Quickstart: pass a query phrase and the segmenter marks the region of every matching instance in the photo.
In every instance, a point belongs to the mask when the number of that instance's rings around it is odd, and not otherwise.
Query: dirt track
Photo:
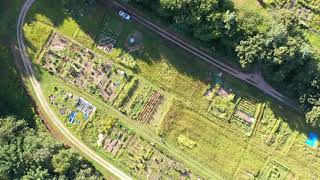
[[[247,83],[257,88],[266,94],[270,96],[288,106],[298,111],[299,111],[298,105],[290,99],[286,97],[276,90],[266,82],[260,73],[245,73],[238,70],[214,58],[202,51],[196,47],[186,42],[178,37],[172,33],[165,30],[165,29],[154,23],[135,10],[125,5],[119,3],[114,0],[103,0],[105,4],[117,11],[121,9],[124,10],[130,14],[133,20],[142,25],[153,31],[162,37],[168,40],[204,61],[212,65],[226,73],[230,74],[230,75]]]
[[[131,179],[131,178],[108,162],[103,158],[96,154],[96,152],[92,150],[87,146],[75,137],[64,125],[50,108],[42,92],[40,84],[36,78],[34,72],[32,68],[32,63],[28,56],[24,42],[23,33],[23,27],[25,20],[26,15],[28,11],[32,5],[36,0],[26,0],[20,12],[17,27],[17,37],[21,59],[23,64],[24,70],[26,76],[30,81],[34,91],[35,91],[36,97],[45,113],[51,118],[47,119],[52,122],[64,137],[66,139],[75,147],[98,164],[121,179]]]

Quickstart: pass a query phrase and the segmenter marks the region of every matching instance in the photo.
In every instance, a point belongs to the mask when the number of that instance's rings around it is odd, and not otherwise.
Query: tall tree
[[[230,35],[232,30],[228,25],[232,24],[235,18],[235,14],[230,11],[233,11],[233,7],[231,2],[227,0],[200,0],[196,1],[184,0],[160,0],[161,7],[169,11],[172,16],[173,22],[189,27],[190,33],[196,38],[204,42],[209,42],[213,40],[221,38],[224,31]]]
[[[296,16],[289,11],[281,10],[274,15],[274,20],[269,23],[269,28],[264,32],[251,36],[244,40],[242,40],[236,49],[242,67],[247,67],[255,63],[260,63],[264,64],[266,74],[270,74],[270,79],[276,82],[283,82],[290,74],[303,65],[310,59],[311,53],[311,48],[303,35],[302,31],[299,27],[299,23]]]

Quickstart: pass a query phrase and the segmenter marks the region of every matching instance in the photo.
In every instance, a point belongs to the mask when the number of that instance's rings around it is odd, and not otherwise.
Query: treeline
[[[281,89],[291,96],[299,100],[301,107],[307,114],[307,121],[314,126],[320,126],[320,55],[315,52],[303,33],[305,29],[299,22],[296,14],[288,10],[276,10],[270,12],[270,16],[262,16],[254,12],[240,14],[235,10],[232,2],[228,0],[196,0],[192,1],[188,0],[131,0],[130,3],[140,7],[159,17],[178,31],[201,42],[208,47],[214,50],[217,47],[223,47],[226,54],[234,54],[235,58],[242,68],[250,68],[256,66],[260,67],[263,73],[265,79],[273,85]]]
[[[94,180],[99,179],[103,179],[101,174],[86,160],[76,153],[69,149],[67,149],[61,144],[56,141],[46,132],[38,132],[31,128],[29,128],[27,122],[23,120],[19,120],[12,117],[8,117],[0,119],[0,179],[72,179],[85,180],[90,179]]]

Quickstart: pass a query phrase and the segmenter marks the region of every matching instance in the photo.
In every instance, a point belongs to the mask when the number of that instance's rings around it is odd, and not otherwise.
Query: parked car
[[[127,13],[121,10],[120,10],[118,14],[120,14],[118,15],[127,20],[130,20],[131,16]]]

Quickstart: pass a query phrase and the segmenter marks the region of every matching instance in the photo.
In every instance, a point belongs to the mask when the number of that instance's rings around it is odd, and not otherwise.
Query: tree
[[[264,74],[270,74],[270,80],[278,82],[284,81],[292,72],[306,63],[309,59],[311,55],[311,48],[308,43],[299,27],[299,23],[296,16],[292,13],[288,11],[280,11],[275,14],[274,20],[269,23],[269,28],[264,32],[251,36],[244,40],[240,41],[240,44],[236,48],[238,55],[240,64],[244,67],[247,67],[255,63],[264,64],[264,69],[267,73]]]
[[[306,114],[306,118],[308,123],[312,125],[314,127],[320,127],[320,106],[314,106],[311,111]],[[319,102],[320,104],[320,100],[319,98]]]
[[[266,53],[265,48],[266,50],[265,42],[264,44],[265,39],[263,34],[257,34],[256,36],[250,37],[246,40],[240,41],[239,45],[236,47],[236,51],[240,61],[239,61],[242,67],[244,68],[248,67],[253,64],[257,62],[261,62],[266,57]]]
[[[315,60],[310,61],[305,65],[301,68],[297,70],[297,73],[293,76],[292,80],[288,81],[288,86],[287,87],[292,93],[292,95],[298,97],[302,108],[305,112],[309,112],[313,107],[314,106],[320,106],[319,102],[320,96],[320,61],[316,59],[312,58]]]
[[[42,167],[38,167],[38,168],[34,170],[35,169],[30,169],[27,173],[26,175],[22,176],[22,180],[33,180],[48,179],[50,176],[47,169],[43,169]]]
[[[228,35],[232,35],[232,29],[230,25],[234,22],[236,14],[233,11],[233,6],[231,2],[227,0],[203,0],[199,1],[181,0],[160,0],[161,8],[165,9],[167,13],[171,16],[171,18],[175,24],[178,24],[178,27],[185,27],[184,30],[188,30],[188,32],[183,32],[191,34],[194,37],[204,42],[209,42],[213,40],[221,38],[224,32]]]
[[[223,31],[225,35],[229,37],[233,37],[237,32],[238,28],[237,29],[238,23],[237,16],[235,12],[232,12],[228,10],[224,13],[223,17],[223,21],[224,27],[223,25],[224,30],[225,31]]]
[[[80,159],[79,158],[74,152],[67,150],[61,150],[58,154],[54,155],[52,161],[54,169],[54,171],[60,174],[66,174],[71,176],[72,172],[72,167],[79,167],[80,163]]]
[[[102,180],[103,178],[96,172],[91,168],[87,168],[85,169],[81,169],[77,174],[75,178],[75,180]]]
[[[240,38],[246,39],[246,38],[254,36],[260,33],[261,32],[265,32],[264,27],[265,29],[265,20],[260,14],[253,12],[244,12],[244,14],[238,18],[239,27],[238,27],[241,32],[241,36]]]

